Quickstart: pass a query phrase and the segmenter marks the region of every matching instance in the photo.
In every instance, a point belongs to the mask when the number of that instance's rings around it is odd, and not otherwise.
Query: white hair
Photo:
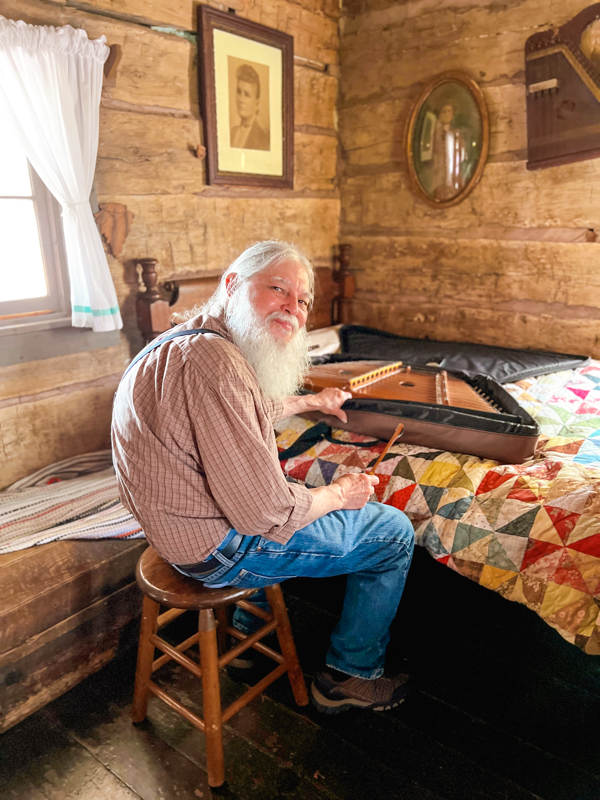
[[[271,266],[275,266],[287,261],[292,261],[304,267],[308,277],[310,294],[312,295],[314,290],[314,273],[312,265],[306,256],[293,244],[276,240],[267,240],[256,243],[248,248],[230,265],[221,278],[218,288],[205,305],[204,310],[210,313],[218,313],[224,309],[227,303],[228,293],[226,285],[227,277],[231,274],[237,275],[232,288],[236,288],[247,281],[254,275],[263,271]]]

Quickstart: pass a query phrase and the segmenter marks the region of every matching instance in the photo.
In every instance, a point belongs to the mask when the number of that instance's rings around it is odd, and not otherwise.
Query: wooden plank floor
[[[472,597],[501,602],[500,611],[514,608],[521,623],[521,610],[442,568],[417,557],[392,642],[392,660],[397,666],[408,656],[418,688],[402,707],[382,714],[354,711],[328,718],[311,708],[296,710],[285,678],[229,721],[225,735],[228,785],[218,793],[207,786],[204,737],[157,700],[151,699],[147,721],[133,726],[129,718],[134,662],[131,652],[0,737],[0,800],[171,800],[219,797],[235,800],[294,798],[301,800],[534,800],[600,800],[600,701],[598,660],[586,657],[537,627],[535,616],[526,612],[519,637],[511,626],[506,632],[502,613],[495,619]],[[340,582],[290,581],[286,596],[306,677],[317,669],[340,603]],[[162,668],[160,678],[184,703],[201,708],[200,684],[178,666]],[[223,675],[224,703],[244,690],[240,684]],[[457,608],[466,601],[476,633],[470,633]],[[424,600],[423,586],[434,577],[440,597]],[[541,650],[540,659],[553,661],[550,672],[542,670],[532,654]],[[485,611],[489,630],[483,637],[479,629]],[[535,649],[526,644],[531,635],[540,637]],[[505,652],[506,639],[515,639],[511,653]]]

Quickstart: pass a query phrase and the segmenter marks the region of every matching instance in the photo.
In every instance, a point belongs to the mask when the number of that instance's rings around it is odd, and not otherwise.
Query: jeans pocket
[[[228,582],[228,586],[236,586],[240,588],[260,588],[272,585],[276,583],[280,583],[288,579],[296,576],[292,575],[284,576],[266,576],[251,572],[244,569],[241,569],[238,575],[232,581]]]

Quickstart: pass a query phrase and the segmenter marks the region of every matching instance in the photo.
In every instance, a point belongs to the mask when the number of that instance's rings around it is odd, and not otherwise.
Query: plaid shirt
[[[122,501],[142,526],[150,543],[165,558],[175,564],[192,564],[206,559],[233,526],[240,533],[265,537],[283,543],[304,526],[312,503],[311,493],[302,485],[287,483],[278,460],[273,423],[283,416],[283,402],[264,397],[255,373],[232,340],[222,318],[197,316],[177,328],[210,328],[227,338],[200,334],[176,338],[149,353],[123,377],[115,398],[112,431],[113,456]]]

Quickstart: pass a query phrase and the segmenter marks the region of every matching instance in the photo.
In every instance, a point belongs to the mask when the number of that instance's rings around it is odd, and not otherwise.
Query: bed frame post
[[[151,258],[143,258],[135,261],[137,267],[138,263],[142,268],[142,279],[146,287],[146,291],[138,296],[136,303],[138,326],[146,342],[148,342],[170,327],[169,301],[163,299],[158,288],[156,267],[158,260]]]
[[[350,324],[352,321],[352,301],[355,290],[355,280],[349,268],[350,262],[350,253],[353,247],[348,244],[339,244],[339,254],[335,256],[335,260],[339,265],[339,269],[334,272],[334,278],[339,286],[339,294],[336,300],[336,308],[334,315],[333,324]]]

